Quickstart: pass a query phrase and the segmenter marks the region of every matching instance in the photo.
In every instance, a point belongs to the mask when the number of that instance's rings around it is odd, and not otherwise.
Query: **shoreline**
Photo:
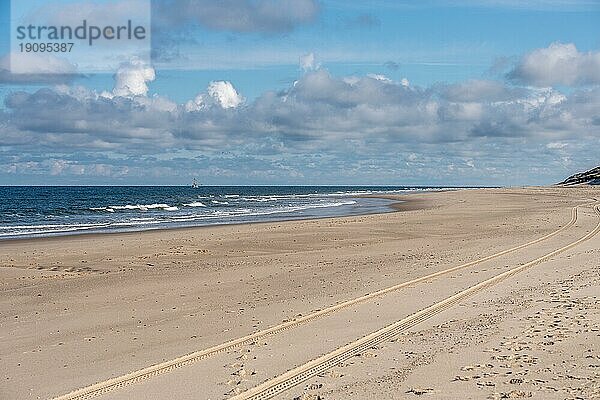
[[[320,220],[343,218],[356,216],[377,215],[397,212],[418,210],[430,206],[428,201],[420,199],[413,199],[409,197],[421,195],[423,193],[416,193],[405,195],[369,195],[350,197],[347,199],[364,198],[372,198],[389,200],[394,202],[387,205],[388,211],[369,212],[352,214],[317,217],[305,217],[287,218],[258,221],[237,222],[208,224],[192,226],[184,226],[162,227],[144,229],[127,231],[111,230],[99,232],[76,231],[72,232],[33,236],[15,237],[0,238],[0,246],[2,243],[23,242],[32,242],[46,240],[66,240],[77,237],[101,237],[107,235],[113,236],[118,235],[128,236],[151,233],[174,231],[189,231],[226,226],[258,225],[262,224]]]
[[[396,202],[390,204],[389,207],[395,210],[394,212],[403,212],[408,211],[423,210],[428,209],[434,207],[431,201],[427,199],[422,199],[410,198],[413,196],[417,196],[422,193],[417,194],[409,195],[371,195],[367,197],[370,197],[391,200]],[[451,190],[445,190],[443,191],[433,191],[429,193],[438,193],[450,191]],[[451,189],[455,191],[463,189]]]

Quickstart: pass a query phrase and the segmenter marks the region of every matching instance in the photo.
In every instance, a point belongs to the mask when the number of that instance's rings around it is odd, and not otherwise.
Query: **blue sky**
[[[600,164],[595,150],[600,138],[600,27],[600,1],[405,1],[229,0],[219,3],[203,0],[180,0],[176,8],[166,0],[154,0],[153,5],[153,58],[151,66],[123,60],[121,67],[98,74],[70,74],[59,82],[46,76],[16,77],[0,69],[0,184],[187,184],[193,176],[208,184],[472,184],[509,185],[551,183],[575,171]],[[1,1],[0,57],[9,53],[9,1]]]

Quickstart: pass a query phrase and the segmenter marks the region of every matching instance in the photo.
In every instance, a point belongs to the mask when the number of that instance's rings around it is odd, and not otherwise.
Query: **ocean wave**
[[[114,213],[116,211],[113,208],[109,207],[92,207],[94,208],[89,208],[89,210],[94,211],[102,211]]]
[[[200,215],[172,216],[172,220],[183,221],[192,221],[216,219],[227,217],[235,218],[255,216],[262,216],[278,214],[283,214],[315,209],[337,207],[357,204],[357,202],[353,200],[346,201],[321,203],[316,203],[296,206],[292,205],[285,206],[264,210],[244,208],[240,208],[226,211],[217,210],[210,214]]]
[[[281,200],[286,199],[286,197],[284,196],[244,196],[246,197],[241,197],[240,200],[247,201],[261,202],[265,202]]]
[[[96,230],[102,230],[117,227],[130,227],[163,224],[168,220],[158,220],[152,219],[140,221],[133,219],[128,221],[111,222],[94,224],[75,224],[69,225],[65,224],[45,225],[31,225],[9,226],[0,226],[0,230],[5,231],[0,233],[0,237],[12,237],[34,235],[55,234],[81,231]]]
[[[50,224],[34,225],[30,225],[0,226],[0,230],[23,229],[52,229],[56,228],[57,229],[75,227],[83,227],[81,228],[89,227],[93,228],[107,226],[109,223],[100,223],[96,224],[81,224],[77,225],[67,224]]]
[[[207,207],[204,203],[200,202],[193,202],[191,203],[185,203],[184,206],[189,207]]]
[[[148,204],[128,205],[130,204],[123,206],[112,206],[108,207],[111,208],[115,210],[136,210],[136,209],[144,211],[152,209],[162,209],[170,207],[170,205],[162,203],[156,203],[154,204]]]
[[[67,191],[65,197],[51,206],[44,204],[41,197],[35,207],[18,207],[26,211],[15,213],[16,207],[5,207],[4,220],[0,229],[0,238],[76,233],[150,230],[158,228],[253,222],[354,214],[386,211],[386,200],[358,199],[361,195],[376,194],[406,193],[412,191],[441,190],[436,188],[380,188],[341,188],[337,192],[335,187],[310,189],[281,189],[244,188],[228,190],[228,195],[220,189],[212,193],[201,192],[193,193],[149,188],[135,189],[139,202],[131,197],[132,189],[119,193],[120,188],[96,189],[87,197],[80,197],[79,191],[71,196]],[[363,208],[352,207],[357,204],[367,206]],[[98,203],[98,199],[103,199],[103,203]],[[342,207],[337,211],[332,209]],[[324,211],[310,211],[318,209]]]
[[[111,224],[77,224],[75,225],[42,225],[20,226],[4,226],[0,227],[0,230],[7,230],[4,232],[0,232],[0,237],[14,237],[36,235],[63,233],[99,229],[111,227]]]
[[[121,211],[125,210],[130,211],[137,210],[144,211],[160,209],[167,211],[174,211],[177,207],[164,203],[155,203],[151,204],[138,204],[134,205],[130,204],[124,205],[119,205],[103,207],[93,207],[88,210],[95,211],[103,211],[110,212]]]

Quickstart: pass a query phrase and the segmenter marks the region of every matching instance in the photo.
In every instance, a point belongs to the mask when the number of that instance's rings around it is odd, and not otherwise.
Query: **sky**
[[[18,74],[9,71],[10,36],[16,22],[8,0],[0,0],[0,185],[189,185],[193,178],[208,185],[542,185],[559,181],[572,173],[600,165],[600,1],[541,0],[524,2],[515,0],[408,1],[276,0],[153,0],[149,5],[151,13],[151,58],[112,58],[112,64],[99,60],[111,56],[110,49],[95,47],[98,71],[90,72],[79,63],[38,56],[27,61],[36,73]],[[48,20],[73,21],[82,12],[141,19],[142,11],[131,4],[142,0],[53,0],[54,11],[45,10]]]

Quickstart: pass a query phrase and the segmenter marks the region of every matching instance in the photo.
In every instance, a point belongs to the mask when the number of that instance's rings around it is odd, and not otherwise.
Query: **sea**
[[[229,224],[305,219],[390,212],[393,201],[374,197],[361,197],[366,195],[405,194],[444,189],[440,187],[366,186],[202,186],[198,187],[166,186],[86,186],[46,187],[5,186],[0,188],[0,240],[90,233],[123,232]]]

